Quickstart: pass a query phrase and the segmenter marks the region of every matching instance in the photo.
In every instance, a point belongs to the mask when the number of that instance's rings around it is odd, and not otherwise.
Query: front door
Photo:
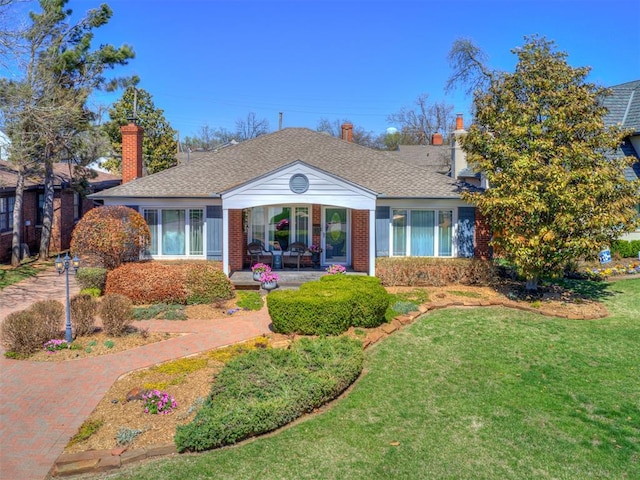
[[[331,207],[324,207],[324,224],[323,239],[324,243],[322,257],[322,264],[338,264],[347,265],[349,260],[349,238],[348,231],[349,227],[348,222],[348,210],[345,208]]]

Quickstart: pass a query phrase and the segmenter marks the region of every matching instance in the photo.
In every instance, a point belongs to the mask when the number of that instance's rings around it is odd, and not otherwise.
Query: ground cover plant
[[[233,448],[163,460],[119,472],[110,478],[146,480],[196,478],[280,478],[321,479],[358,478],[455,479],[500,478],[508,479],[555,478],[638,478],[640,474],[640,351],[637,340],[640,336],[640,280],[627,280],[605,285],[610,296],[603,296],[611,315],[599,321],[562,320],[503,308],[450,309],[434,311],[366,352],[365,373],[346,397],[324,412],[277,433]]]
[[[232,444],[249,437],[269,432],[285,425],[336,397],[356,380],[362,369],[363,355],[361,342],[347,337],[303,338],[294,343],[287,350],[279,349],[256,350],[231,360],[221,372],[212,388],[211,395],[191,423],[177,428],[175,442],[179,451],[201,451]]]

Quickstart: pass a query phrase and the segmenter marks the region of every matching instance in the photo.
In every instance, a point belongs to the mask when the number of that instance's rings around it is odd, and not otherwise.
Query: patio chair
[[[299,242],[295,242],[290,245],[287,254],[283,258],[283,266],[296,266],[298,271],[300,270],[301,260],[307,250],[307,246],[303,243]]]
[[[255,241],[248,244],[247,248],[247,252],[249,256],[250,260],[250,266],[252,266],[256,263],[262,263],[269,264],[273,269],[274,263],[274,258],[272,252],[264,249],[263,243]]]

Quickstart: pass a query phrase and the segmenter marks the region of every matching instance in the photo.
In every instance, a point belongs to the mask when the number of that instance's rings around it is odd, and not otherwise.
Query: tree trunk
[[[12,238],[11,261],[11,265],[15,267],[19,265],[21,260],[22,233],[23,227],[22,210],[25,179],[25,173],[23,169],[18,169],[18,175],[15,196],[15,200],[13,212],[13,227]]]
[[[527,278],[525,288],[528,291],[537,291],[538,287],[538,283],[539,279],[538,275],[535,275],[535,276]]]
[[[39,255],[39,260],[46,260],[48,257],[52,231],[53,219],[54,182],[53,166],[51,160],[45,162],[44,188],[45,186],[44,196],[43,217]]]

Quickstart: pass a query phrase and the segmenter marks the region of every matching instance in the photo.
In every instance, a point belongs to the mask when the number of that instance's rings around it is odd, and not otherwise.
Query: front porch
[[[280,289],[298,289],[304,282],[314,281],[327,274],[324,268],[322,269],[288,270],[274,270],[280,278],[278,284]],[[256,290],[260,289],[260,283],[253,280],[253,275],[250,269],[246,269],[233,272],[229,278],[237,290]],[[359,272],[355,272],[351,270],[347,270],[347,275],[366,275],[366,273]]]

